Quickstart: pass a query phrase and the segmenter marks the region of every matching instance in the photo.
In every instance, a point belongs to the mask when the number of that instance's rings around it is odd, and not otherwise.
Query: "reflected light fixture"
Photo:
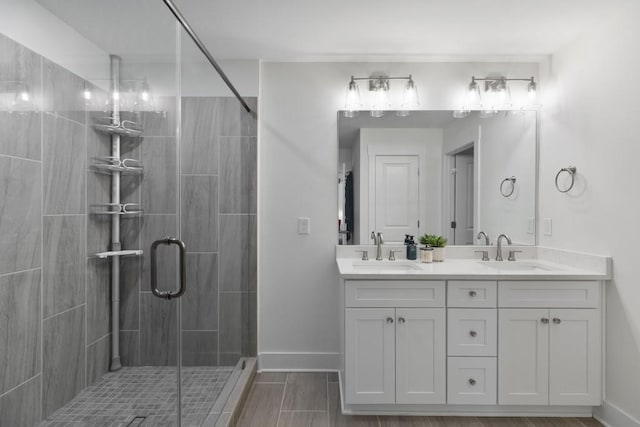
[[[463,107],[459,110],[454,111],[453,116],[457,118],[467,117],[472,110],[480,110],[480,117],[484,118],[493,117],[501,110],[508,110],[514,108],[511,99],[511,91],[508,82],[527,82],[527,101],[519,108],[535,107],[540,106],[535,103],[537,89],[537,85],[533,77],[529,78],[508,78],[503,76],[495,77],[477,78],[473,75],[471,82],[468,86]],[[478,82],[485,82],[482,89]]]
[[[390,85],[390,80],[407,80],[403,90],[401,107],[397,114],[400,116],[408,116],[411,109],[415,109],[419,104],[417,87],[411,76],[403,77],[390,77],[383,74],[375,74],[368,77],[356,77],[352,76],[347,87],[344,116],[347,117],[356,117],[358,113],[363,107],[360,100],[360,95],[357,80],[368,80],[369,90],[372,94],[372,103],[370,109],[370,115],[373,117],[380,117],[384,116],[386,110],[389,110],[391,106],[389,99]]]

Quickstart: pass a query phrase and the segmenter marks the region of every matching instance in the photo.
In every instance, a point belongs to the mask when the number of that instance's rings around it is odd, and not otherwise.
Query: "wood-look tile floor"
[[[238,422],[238,427],[345,427],[349,426],[368,427],[602,427],[594,418],[573,418],[457,417],[404,417],[382,416],[346,416],[341,413],[337,375],[333,373],[261,373],[257,374]]]

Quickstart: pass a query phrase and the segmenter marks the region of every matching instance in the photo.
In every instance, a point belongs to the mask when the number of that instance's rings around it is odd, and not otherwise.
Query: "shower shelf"
[[[102,160],[106,163],[97,163],[91,166],[96,172],[108,174],[118,172],[125,175],[139,175],[144,172],[144,168],[138,162],[134,163],[133,159],[124,159],[123,161],[107,160]],[[125,160],[129,160],[131,162],[125,162]],[[130,163],[134,165],[128,165],[127,163]]]
[[[110,215],[135,216],[143,215],[144,211],[138,203],[127,203],[123,204],[115,203],[107,203],[103,204],[93,205],[94,210],[91,214]]]
[[[116,135],[137,137],[142,135],[142,130],[133,128],[128,128],[122,125],[114,125],[98,124],[94,124],[93,127],[97,130],[104,133],[112,135]]]
[[[94,255],[95,258],[104,259],[115,256],[139,256],[143,254],[143,250],[122,250],[118,251],[110,251],[98,253]]]

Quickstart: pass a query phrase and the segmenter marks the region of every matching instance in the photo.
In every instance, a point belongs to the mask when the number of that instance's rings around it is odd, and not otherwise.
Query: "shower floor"
[[[119,371],[105,374],[93,385],[87,388],[41,423],[40,427],[68,426],[79,427],[119,427],[176,426],[176,369],[171,367],[124,367]],[[182,411],[183,427],[198,427],[203,424],[234,367],[184,367],[182,371]]]

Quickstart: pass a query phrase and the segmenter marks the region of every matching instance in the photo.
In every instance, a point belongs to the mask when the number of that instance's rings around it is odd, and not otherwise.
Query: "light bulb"
[[[22,91],[20,94],[20,100],[24,102],[28,102],[30,99],[29,93],[26,91]]]
[[[148,101],[150,97],[148,92],[147,91],[143,91],[141,94],[141,98],[144,102],[148,102]]]
[[[89,89],[85,89],[83,92],[83,95],[84,99],[88,101],[91,100],[92,96],[92,94],[90,90]]]
[[[120,93],[118,91],[114,91],[112,94],[112,97],[114,101],[118,101],[120,98]]]
[[[371,112],[370,113],[371,117],[375,117],[378,118],[384,116],[384,110],[389,108],[388,90],[389,88],[388,84],[388,80],[379,79],[375,84],[375,86],[373,90],[374,94],[374,99]]]

